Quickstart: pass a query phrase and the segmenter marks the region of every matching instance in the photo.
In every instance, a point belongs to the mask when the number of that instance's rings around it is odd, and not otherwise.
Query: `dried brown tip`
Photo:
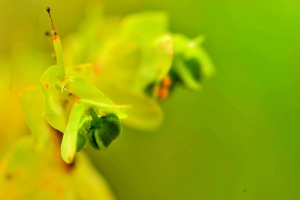
[[[57,32],[55,28],[54,27],[51,15],[50,11],[51,11],[50,7],[48,7],[45,9],[48,13],[49,17],[51,21],[52,29],[52,33],[54,36],[57,35]]]

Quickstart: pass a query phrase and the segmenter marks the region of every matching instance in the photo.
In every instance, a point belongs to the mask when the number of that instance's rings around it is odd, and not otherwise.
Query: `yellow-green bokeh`
[[[254,0],[250,2],[234,0],[221,0],[217,1],[201,0],[180,1],[158,0],[109,1],[105,1],[106,13],[110,15],[119,15],[141,10],[166,10],[170,15],[171,30],[193,37],[204,33],[207,38],[204,46],[211,56],[216,66],[216,74],[204,84],[203,90],[197,94],[181,89],[176,90],[169,100],[162,104],[165,114],[165,122],[159,131],[148,133],[140,132],[125,128],[123,133],[111,146],[107,151],[101,152],[89,151],[95,163],[107,179],[119,199],[180,199],[229,200],[233,199],[242,200],[246,199],[265,200],[300,200],[300,145],[299,101],[300,51],[300,1],[264,1]],[[25,40],[33,40],[33,45],[43,46],[44,50],[52,51],[42,34],[50,25],[47,17],[42,9],[47,6],[57,9],[55,17],[56,28],[64,35],[75,30],[84,14],[85,1],[77,0],[71,3],[67,1],[16,1],[0,0],[0,19],[3,29],[0,33],[1,40],[0,51],[5,57],[12,45],[17,45]],[[49,66],[41,66],[37,72],[41,73]],[[21,76],[18,70],[23,68],[15,67],[16,76]],[[33,35],[26,35],[21,31],[32,31]],[[39,66],[33,66],[28,72]],[[7,60],[14,60],[11,55]]]

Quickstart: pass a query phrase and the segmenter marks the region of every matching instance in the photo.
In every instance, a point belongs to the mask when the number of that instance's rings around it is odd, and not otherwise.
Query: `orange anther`
[[[166,87],[170,87],[172,83],[172,82],[169,76],[166,76],[162,81],[162,86]]]
[[[169,95],[169,89],[166,87],[161,87],[158,91],[158,96],[161,100],[165,100]]]
[[[54,35],[52,39],[54,41],[58,39],[60,37],[58,35]]]

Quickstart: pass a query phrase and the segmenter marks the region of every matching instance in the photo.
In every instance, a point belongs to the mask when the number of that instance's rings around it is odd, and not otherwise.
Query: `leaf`
[[[79,125],[83,116],[84,110],[84,106],[76,103],[73,107],[70,114],[68,122],[68,124],[64,133],[61,145],[61,155],[64,161],[69,164],[72,163],[76,153],[77,145],[77,139],[79,127]]]

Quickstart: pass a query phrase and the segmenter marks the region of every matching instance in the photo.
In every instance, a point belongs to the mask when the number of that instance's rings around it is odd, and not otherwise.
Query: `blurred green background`
[[[156,132],[140,132],[125,128],[122,135],[104,152],[89,151],[94,163],[107,179],[118,199],[130,200],[139,199],[182,199],[229,200],[233,199],[242,200],[246,199],[265,200],[300,200],[300,144],[299,102],[300,50],[300,2],[295,0],[287,1],[280,0],[266,1],[255,0],[251,1],[225,0],[214,1],[204,0],[175,1],[167,0],[118,0],[110,1],[106,0],[104,2],[106,15],[121,15],[144,10],[166,10],[170,15],[171,31],[183,33],[191,37],[204,33],[207,38],[204,46],[214,61],[216,68],[216,75],[206,82],[201,92],[194,93],[180,89],[176,90],[169,100],[162,104],[166,118],[162,128]],[[84,6],[89,2],[81,0],[70,1],[0,0],[0,7],[0,51],[4,60],[14,60],[16,55],[11,53],[18,45],[29,44],[33,48],[51,51],[51,47],[42,33],[51,26],[44,9],[47,5],[52,8],[56,27],[62,38],[75,29],[85,14]],[[49,66],[34,66],[30,69],[14,66],[14,76],[26,76],[34,70],[41,74]],[[7,68],[1,67],[1,71],[7,74]],[[1,83],[8,85],[7,79]]]

